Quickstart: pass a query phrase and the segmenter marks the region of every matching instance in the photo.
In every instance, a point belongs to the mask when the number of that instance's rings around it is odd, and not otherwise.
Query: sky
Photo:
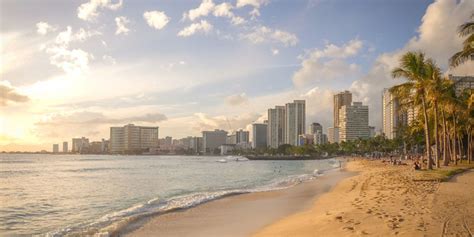
[[[448,68],[447,61],[452,54],[461,49],[462,39],[457,36],[456,30],[459,25],[469,20],[474,10],[474,0],[197,0],[73,0],[0,0],[0,150],[15,150],[34,151],[42,149],[51,150],[52,144],[84,136],[94,140],[109,137],[109,126],[120,126],[130,123],[147,126],[159,126],[159,137],[171,136],[177,138],[200,135],[201,131],[218,128],[227,130],[250,129],[253,122],[261,122],[266,119],[267,109],[299,99],[306,99],[307,123],[320,122],[326,130],[332,123],[332,97],[334,93],[345,90],[352,91],[354,100],[369,105],[369,123],[377,129],[381,128],[381,94],[383,89],[401,82],[390,77],[390,71],[397,65],[400,55],[408,51],[422,51],[435,60],[447,74],[474,75],[474,65],[470,62],[454,70]]]

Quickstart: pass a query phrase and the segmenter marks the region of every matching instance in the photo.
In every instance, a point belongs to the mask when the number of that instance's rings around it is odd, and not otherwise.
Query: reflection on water
[[[120,221],[132,218],[144,213],[151,213],[181,207],[187,207],[231,193],[253,191],[273,188],[283,185],[291,185],[293,181],[311,176],[300,176],[304,174],[312,174],[315,169],[322,170],[332,168],[334,161],[254,161],[238,162],[232,161],[225,163],[216,162],[217,157],[169,156],[109,156],[87,155],[46,155],[0,154],[0,235],[13,235],[85,233],[92,233],[108,226],[114,226]]]

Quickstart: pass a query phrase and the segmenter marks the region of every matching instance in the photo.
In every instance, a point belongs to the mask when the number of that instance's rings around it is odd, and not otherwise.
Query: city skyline
[[[252,122],[264,122],[269,107],[300,99],[306,100],[306,126],[313,122],[321,123],[325,129],[332,126],[332,97],[335,92],[350,90],[354,95],[353,101],[361,101],[370,108],[369,124],[381,130],[381,90],[397,83],[390,78],[390,69],[396,66],[399,55],[409,50],[423,50],[447,71],[447,59],[461,47],[461,40],[455,33],[458,26],[468,19],[474,6],[473,1],[438,0],[401,4],[406,1],[383,1],[384,4],[366,3],[363,10],[355,3],[344,1],[310,1],[286,2],[260,0],[250,1],[187,1],[183,4],[161,1],[139,4],[127,1],[81,1],[56,3],[2,0],[1,55],[0,150],[21,150],[32,151],[51,149],[51,145],[73,137],[85,136],[93,140],[107,137],[108,127],[132,123],[160,127],[160,137],[171,136],[176,137],[197,136],[204,130],[239,128],[251,131]],[[455,75],[473,74],[473,63],[467,63],[451,73]],[[29,10],[22,7],[26,2],[32,5],[37,14],[29,14]],[[350,21],[351,29],[342,26]],[[333,21],[332,27],[324,24],[329,21]]]

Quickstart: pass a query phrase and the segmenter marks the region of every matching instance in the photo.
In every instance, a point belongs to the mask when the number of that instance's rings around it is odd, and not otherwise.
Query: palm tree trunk
[[[425,97],[423,94],[421,99],[422,101],[422,102],[424,118],[425,134],[426,146],[427,164],[427,169],[431,170],[433,168],[432,165],[431,152],[430,143],[431,145],[430,138],[430,132],[428,120],[427,109],[426,104]]]
[[[437,100],[434,100],[434,128],[435,140],[436,164],[436,168],[439,168],[440,166],[440,160],[439,162],[440,152],[439,150],[440,144],[438,132],[438,105]]]
[[[452,152],[453,150],[453,155],[452,159],[454,159],[455,166],[456,164],[457,166],[457,162],[456,145],[456,135],[457,137],[456,132],[456,113],[454,110],[453,115],[453,135],[452,137],[453,141],[452,143],[453,147]]]
[[[443,157],[444,165],[447,166],[449,165],[448,154],[448,140],[447,127],[446,118],[444,110],[442,110],[443,129]]]
[[[463,140],[460,133],[458,133],[458,145],[459,153],[460,161],[462,164],[463,150],[464,150],[463,147]]]

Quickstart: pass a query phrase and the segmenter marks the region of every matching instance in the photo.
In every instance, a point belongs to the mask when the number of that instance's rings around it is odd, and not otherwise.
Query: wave
[[[309,174],[294,175],[276,179],[265,185],[253,188],[241,189],[222,190],[206,192],[200,192],[180,195],[167,199],[157,197],[141,203],[138,203],[128,208],[107,214],[92,222],[68,226],[62,229],[52,232],[47,233],[46,236],[52,236],[77,235],[82,236],[86,235],[91,236],[102,236],[119,235],[127,231],[131,225],[152,216],[158,215],[170,212],[189,208],[214,200],[234,195],[257,192],[261,192],[285,189],[316,178],[320,176],[324,175],[324,171],[316,170]]]

